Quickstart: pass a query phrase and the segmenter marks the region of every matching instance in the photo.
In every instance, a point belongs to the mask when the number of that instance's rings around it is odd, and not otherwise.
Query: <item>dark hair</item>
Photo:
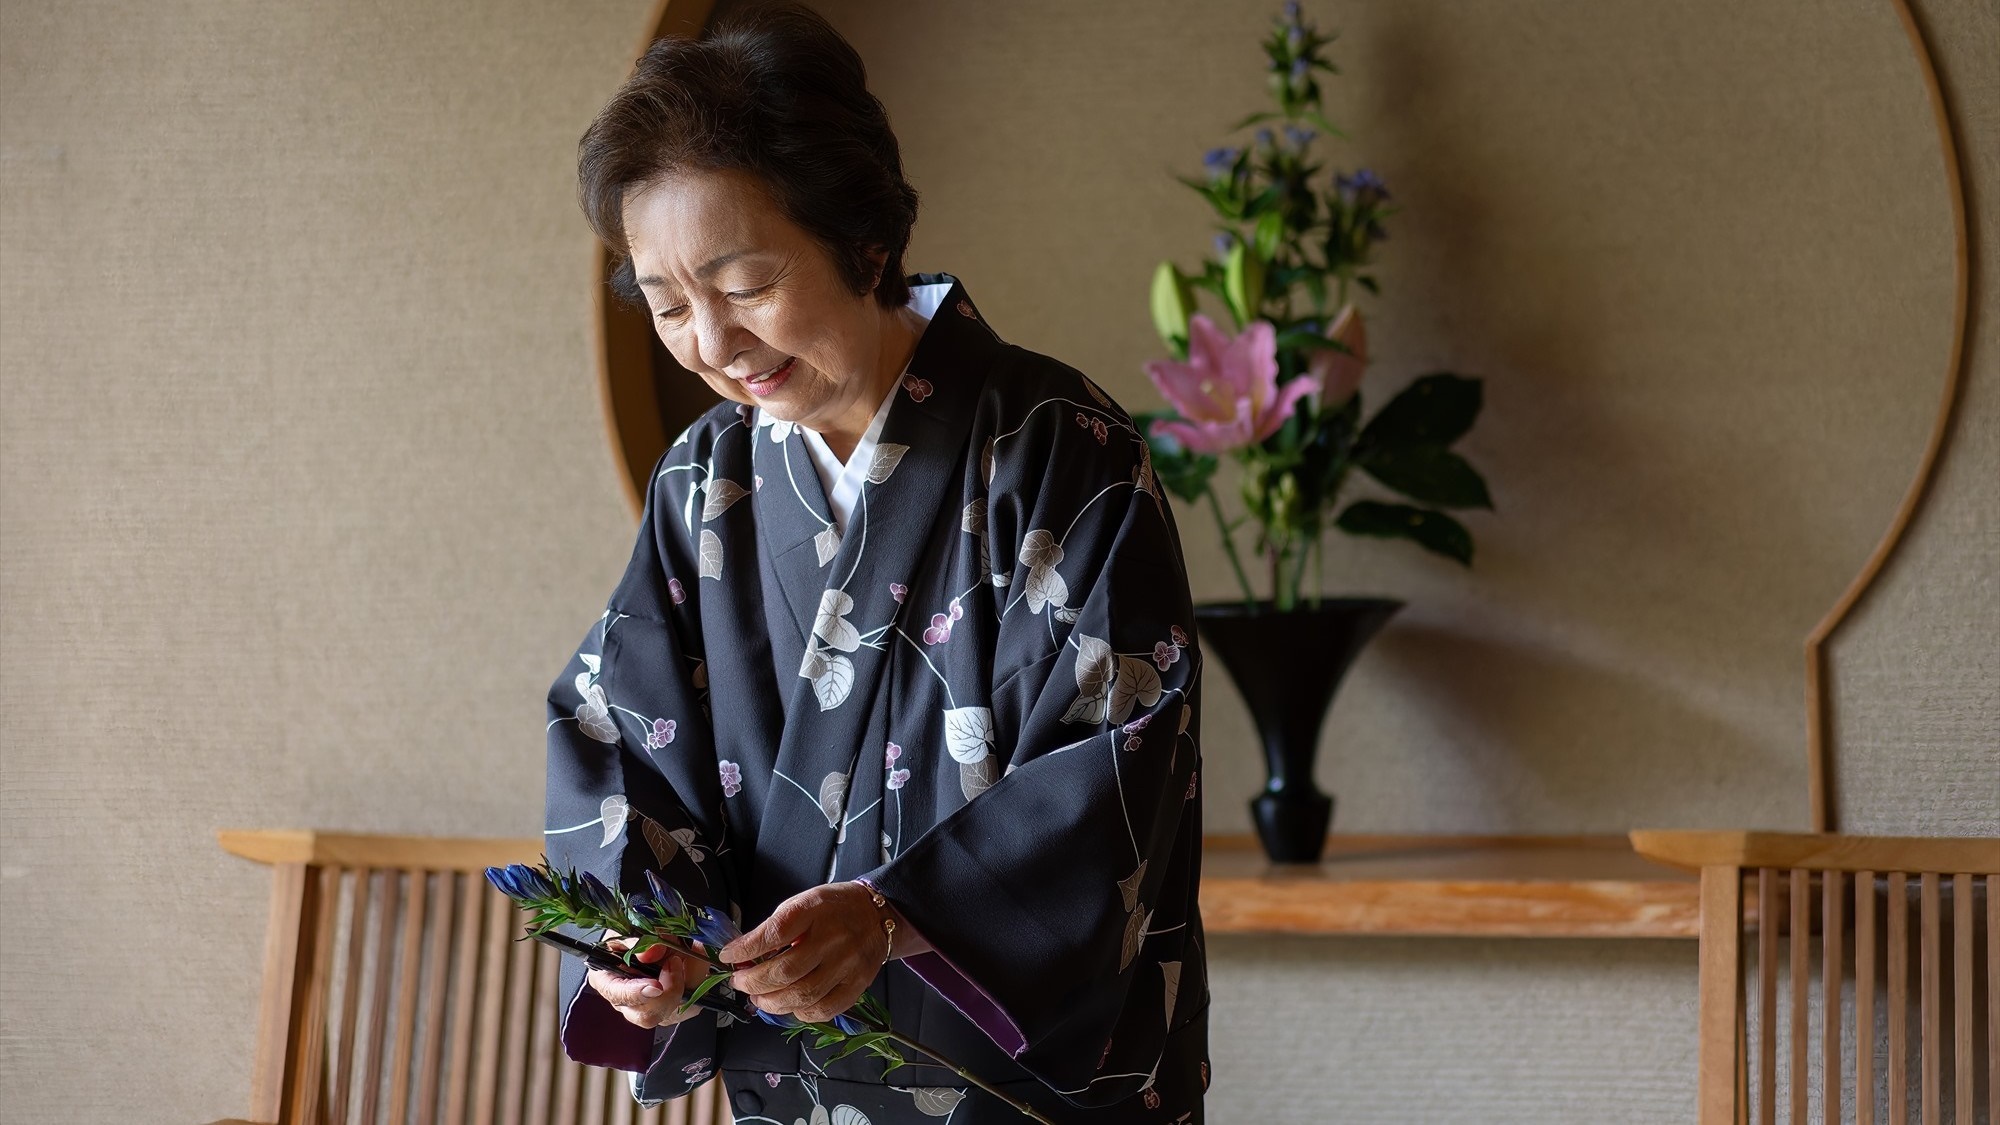
[[[857,52],[822,16],[796,3],[763,3],[727,17],[699,39],[663,38],[653,43],[583,135],[579,145],[579,193],[581,208],[616,262],[610,284],[620,299],[642,310],[647,304],[636,282],[621,211],[626,194],[687,168],[744,170],[760,180],[781,212],[822,244],[850,289],[893,309],[910,300],[901,262],[917,215],[918,193],[904,178],[898,145],[881,102],[865,88],[865,68]],[[887,252],[878,283],[869,254]]]

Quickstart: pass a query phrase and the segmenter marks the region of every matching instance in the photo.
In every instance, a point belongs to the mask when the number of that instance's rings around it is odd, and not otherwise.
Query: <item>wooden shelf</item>
[[[1337,834],[1330,837],[1325,859],[1318,865],[1273,865],[1250,836],[1209,836],[1204,842],[1201,905],[1205,930],[1212,933],[1522,937],[1696,938],[1699,920],[1699,879],[1640,857],[1626,836],[1438,836]]]

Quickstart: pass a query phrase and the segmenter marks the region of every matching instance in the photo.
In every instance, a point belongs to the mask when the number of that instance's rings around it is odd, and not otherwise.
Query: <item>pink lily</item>
[[[1345,346],[1348,350],[1344,352],[1333,347],[1314,350],[1308,363],[1308,372],[1319,380],[1319,391],[1322,403],[1330,407],[1336,407],[1346,402],[1358,387],[1367,363],[1367,342],[1364,322],[1357,308],[1351,303],[1340,310],[1327,334],[1329,338]]]
[[[1275,330],[1269,321],[1257,320],[1233,340],[1225,335],[1206,315],[1197,313],[1190,320],[1189,359],[1185,362],[1163,360],[1146,363],[1145,370],[1160,392],[1186,420],[1155,420],[1153,433],[1169,435],[1194,452],[1218,454],[1266,439],[1284,423],[1298,399],[1318,389],[1318,378],[1309,371],[1278,387]]]

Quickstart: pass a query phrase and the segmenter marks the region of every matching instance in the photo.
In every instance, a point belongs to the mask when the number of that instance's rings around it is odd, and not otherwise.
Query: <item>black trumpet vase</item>
[[[1303,600],[1292,610],[1276,611],[1268,599],[1247,606],[1241,601],[1196,605],[1195,618],[1207,648],[1221,659],[1246,702],[1262,742],[1269,777],[1265,790],[1249,803],[1263,849],[1275,863],[1317,863],[1322,857],[1335,801],[1315,786],[1314,769],[1319,733],[1337,687],[1360,650],[1405,602],[1378,598],[1328,598],[1316,604]]]

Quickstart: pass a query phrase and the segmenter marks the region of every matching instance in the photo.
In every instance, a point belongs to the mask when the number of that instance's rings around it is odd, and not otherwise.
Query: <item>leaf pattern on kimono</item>
[[[881,862],[885,864],[891,861],[891,846],[892,842],[891,838],[887,832],[881,833],[881,845],[880,854]]]
[[[997,764],[997,758],[987,757],[971,763],[963,763],[959,765],[961,789],[968,802],[993,785],[996,779],[994,775]]]
[[[995,728],[991,709],[987,707],[955,707],[944,710],[944,720],[947,749],[953,759],[962,764],[975,764],[987,758],[996,742]]]
[[[859,1109],[851,1105],[840,1104],[832,1112],[830,1125],[872,1125],[869,1117]]]
[[[1079,634],[1075,673],[1080,695],[1064,714],[1062,721],[1095,725],[1105,721],[1109,690],[1116,674],[1115,657],[1108,643],[1101,639]]]
[[[946,1087],[913,1088],[909,1091],[912,1095],[916,1109],[929,1116],[940,1117],[948,1117],[965,1096],[963,1091]]]
[[[1040,613],[1045,606],[1054,606],[1060,611],[1067,599],[1068,589],[1065,581],[1053,566],[1032,566],[1027,577],[1026,596],[1031,612]]]
[[[587,683],[587,675],[579,674],[579,692],[584,696],[584,702],[576,709],[575,716],[581,730],[589,737],[597,741],[616,745],[620,740],[618,730],[610,714],[603,689],[599,685]]]
[[[818,801],[820,809],[827,819],[830,828],[841,828],[849,782],[847,773],[827,773],[819,788]]]
[[[1097,402],[1108,408],[1113,406],[1112,401],[1089,378],[1084,378],[1082,382],[1086,390]]]
[[[809,1122],[799,1123],[799,1125],[831,1125],[830,1116],[824,1105],[815,1104],[811,1113]]]
[[[735,482],[724,478],[709,480],[704,487],[706,495],[701,517],[704,522],[712,520],[721,514],[749,492]]]
[[[703,529],[699,536],[698,569],[699,576],[720,580],[722,575],[723,555],[723,548],[719,537],[711,529]]]
[[[962,515],[962,530],[983,537],[986,533],[986,520],[987,502],[985,497],[977,497],[964,508]]]
[[[1033,529],[1025,536],[1019,555],[1020,561],[1032,567],[1053,566],[1063,559],[1063,550],[1052,534],[1045,529]]]
[[[696,844],[697,836],[695,830],[688,828],[670,830],[669,834],[696,863],[700,863],[706,856],[706,850]],[[732,912],[737,910],[732,903]]]
[[[841,540],[841,535],[836,525],[830,524],[815,536],[814,541],[817,561],[820,566],[824,567],[837,555]]]
[[[603,835],[600,847],[607,847],[622,833],[631,810],[624,794],[614,794],[604,798],[600,806],[603,830]]]
[[[1180,984],[1182,961],[1160,962],[1164,980],[1165,1015],[1168,1028],[1172,1028],[1173,1017]]]
[[[860,646],[860,637],[853,625],[845,619],[845,615],[853,610],[854,604],[852,597],[840,589],[828,589],[823,591],[814,626],[814,633],[833,648],[847,652],[854,652]]]
[[[1079,611],[1072,607],[1060,607],[1053,612],[1054,620],[1065,623],[1073,623],[1079,618]]]
[[[579,653],[579,658],[593,676],[601,672],[601,655],[588,653]]]
[[[706,689],[708,685],[708,675],[705,661],[696,660],[691,677],[691,682],[696,689]]]
[[[1154,493],[1154,473],[1149,446],[1144,442],[1139,442],[1141,463],[1135,470],[1134,484],[1138,490],[1150,493]]]
[[[1142,860],[1136,870],[1126,878],[1118,881],[1118,885],[1121,891],[1125,910],[1129,912],[1137,910],[1139,892],[1147,867],[1147,861]]]
[[[990,487],[995,472],[995,437],[988,437],[983,446],[981,459],[982,463],[982,475],[985,484]]]
[[[1190,723],[1192,712],[1191,705],[1184,703],[1181,709],[1176,735],[1185,733]]]
[[[648,817],[642,821],[642,833],[654,855],[658,868],[664,872],[680,849],[678,842],[664,827]]]
[[[1150,922],[1151,911],[1141,912],[1135,909],[1129,914],[1122,945],[1119,972],[1123,972],[1137,955],[1143,943],[1146,929]]]
[[[1135,702],[1148,707],[1158,702],[1162,692],[1161,682],[1156,669],[1150,660],[1121,655],[1118,659],[1117,673],[1111,689],[1110,722],[1123,723],[1129,717]]]
[[[823,670],[811,678],[819,704],[823,711],[834,709],[843,703],[851,691],[854,674],[852,662],[845,656],[837,653],[819,653],[819,659]]]
[[[879,484],[884,483],[893,473],[908,450],[909,445],[884,442],[876,447],[865,477],[870,483]]]

